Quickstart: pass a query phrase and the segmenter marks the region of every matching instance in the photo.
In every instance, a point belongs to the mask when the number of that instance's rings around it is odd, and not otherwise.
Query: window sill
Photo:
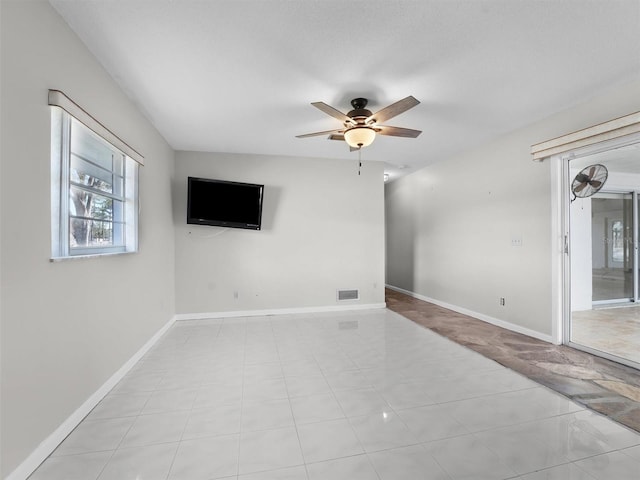
[[[79,255],[60,257],[51,257],[50,260],[51,263],[55,263],[68,261],[81,260],[85,260],[94,258],[115,256],[122,255],[128,255],[137,253],[137,251],[128,251],[126,252],[115,252],[101,253],[91,254]]]

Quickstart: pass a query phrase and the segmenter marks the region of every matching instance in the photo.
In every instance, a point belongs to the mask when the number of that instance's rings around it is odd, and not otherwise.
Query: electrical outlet
[[[511,246],[514,247],[522,247],[523,243],[523,239],[521,234],[513,234],[511,237]]]
[[[499,303],[501,306],[505,306],[505,299],[504,297],[500,297],[499,299]]]

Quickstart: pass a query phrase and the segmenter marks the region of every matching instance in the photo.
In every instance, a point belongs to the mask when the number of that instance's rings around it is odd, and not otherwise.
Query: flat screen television
[[[262,205],[264,185],[252,184],[200,178],[188,177],[188,191],[187,224],[207,225],[258,230],[261,229]]]

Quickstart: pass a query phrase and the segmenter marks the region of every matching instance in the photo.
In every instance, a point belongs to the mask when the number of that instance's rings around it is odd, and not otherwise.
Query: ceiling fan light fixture
[[[376,134],[375,130],[367,126],[357,126],[346,130],[344,133],[344,138],[348,145],[354,148],[360,148],[369,146],[374,141]]]

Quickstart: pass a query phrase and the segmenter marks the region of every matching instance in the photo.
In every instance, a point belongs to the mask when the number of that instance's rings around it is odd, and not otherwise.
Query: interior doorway
[[[640,368],[640,290],[638,243],[640,228],[640,142],[613,148],[587,152],[568,160],[566,179],[568,227],[569,236],[568,240],[569,274],[565,277],[569,283],[568,293],[570,308],[565,317],[565,344]],[[582,170],[596,164],[604,165],[609,172],[607,180],[596,193],[585,198],[574,198],[569,185]]]

